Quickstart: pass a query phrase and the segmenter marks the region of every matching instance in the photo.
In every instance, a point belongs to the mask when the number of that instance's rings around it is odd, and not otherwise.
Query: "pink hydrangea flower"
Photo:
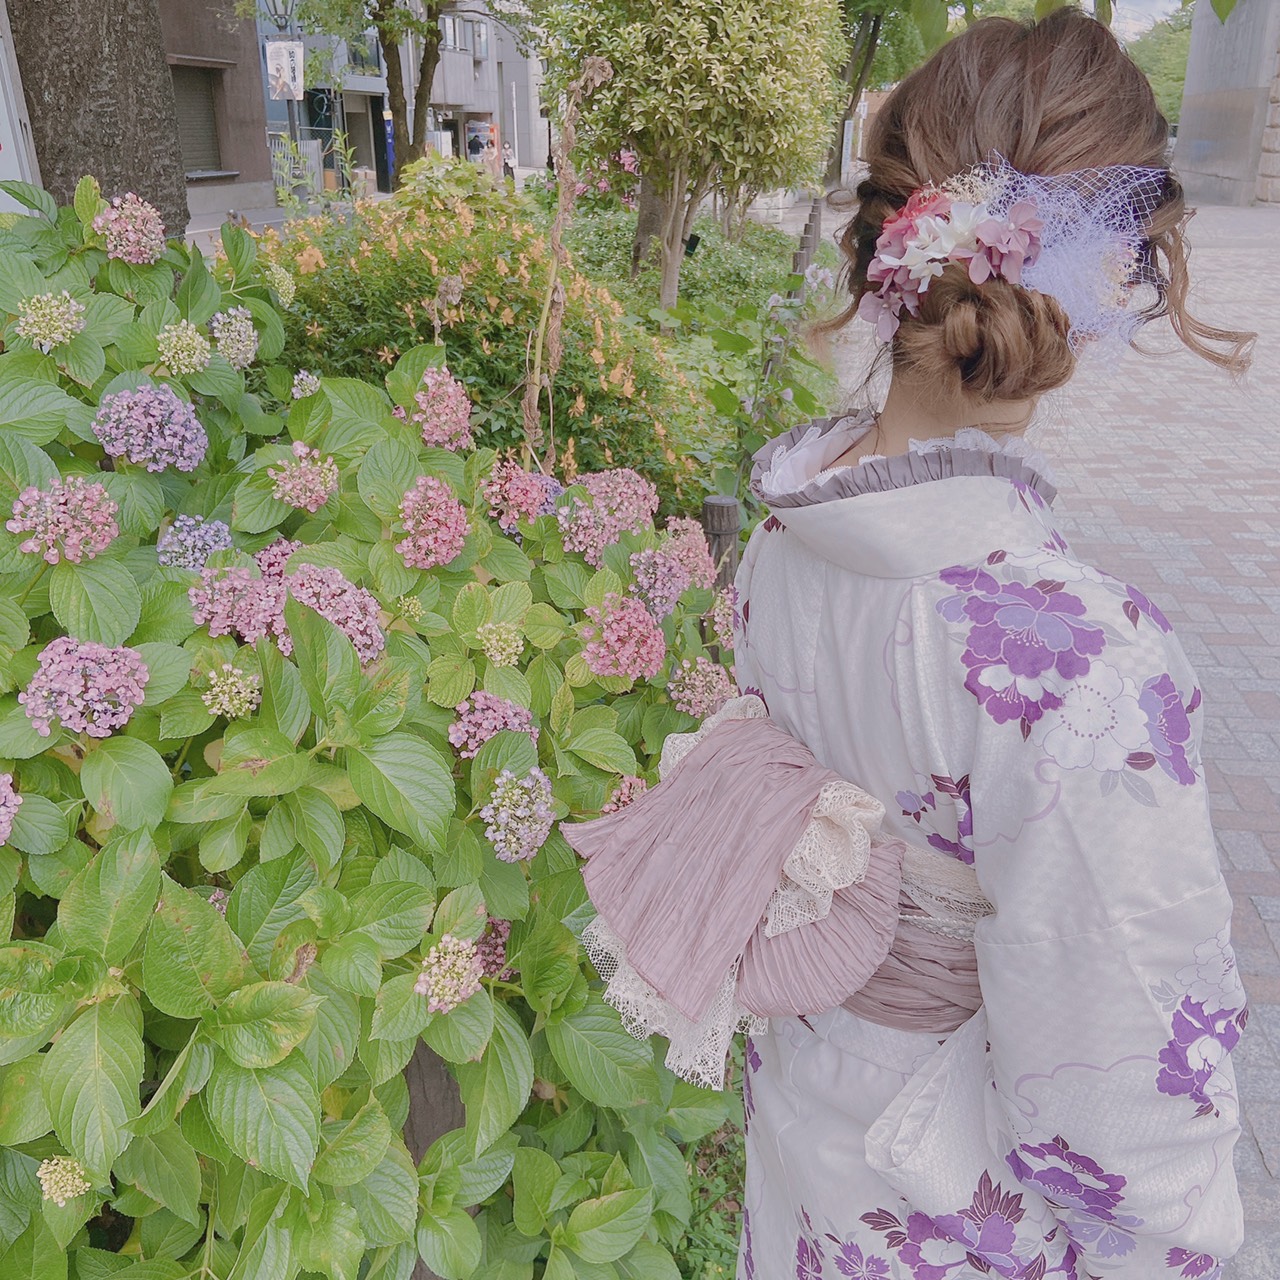
[[[698,588],[707,589],[715,585],[716,567],[711,555],[704,531],[697,520],[689,517],[676,517],[668,520],[665,536],[661,545],[663,550],[675,557],[687,570],[692,585]]]
[[[480,990],[480,979],[483,975],[482,963],[474,942],[457,938],[447,932],[430,950],[422,962],[422,970],[413,988],[416,994],[428,997],[428,1012],[446,1014]]]
[[[583,629],[583,637],[587,643],[583,655],[587,666],[594,674],[602,676],[624,676],[634,680],[643,676],[651,678],[657,674],[665,657],[666,643],[662,631],[650,613],[639,600],[610,592],[600,607],[590,606],[584,611],[588,620]]]
[[[207,626],[210,636],[235,635],[249,645],[266,636],[274,636],[284,653],[292,652],[284,622],[285,589],[282,579],[255,576],[248,567],[203,568],[199,583],[188,590],[196,624]]]
[[[281,537],[253,555],[255,562],[264,577],[271,579],[283,579],[287,563],[291,556],[304,545],[300,542]]]
[[[717,593],[709,614],[713,633],[718,644],[725,649],[733,649],[735,641],[735,625],[738,620],[738,593],[735,585],[731,584]]]
[[[380,604],[370,592],[351,583],[337,568],[329,566],[303,565],[284,580],[291,595],[302,604],[307,605],[340,629],[353,644],[362,665],[367,666],[377,659],[385,647],[386,639],[379,622]]]
[[[490,504],[489,517],[496,520],[504,532],[512,532],[520,521],[532,521],[543,513],[547,505],[547,494],[543,477],[527,471],[514,461],[500,459],[482,485],[483,499]]]
[[[15,791],[12,773],[0,773],[0,845],[6,844],[9,839],[17,812],[22,803],[22,797]]]
[[[702,720],[720,710],[736,693],[731,677],[725,668],[700,655],[695,661],[684,660],[672,672],[668,682],[668,693],[675,706],[681,711]]]
[[[652,519],[659,503],[655,485],[630,468],[617,468],[607,471],[587,474],[578,481],[587,491],[589,499],[575,496],[574,501],[560,506],[556,514],[563,533],[565,550],[581,552],[588,563],[598,568],[602,566],[604,549],[618,541],[624,532],[641,533]]]
[[[167,386],[146,384],[134,390],[122,390],[104,398],[92,423],[93,432],[109,456],[121,457],[152,472],[162,471],[171,466],[183,472],[193,471],[205,457],[209,439],[192,406]]]
[[[473,758],[483,744],[501,731],[527,732],[536,747],[538,739],[538,730],[531,712],[508,699],[480,690],[455,707],[458,717],[448,730],[449,740],[463,758]]]
[[[630,561],[635,580],[631,589],[643,602],[656,619],[660,621],[674,612],[682,593],[690,587],[692,581],[689,569],[682,559],[667,548],[643,550],[632,554]]]
[[[648,789],[648,784],[644,779],[633,775],[624,775],[606,803],[601,810],[602,814],[617,812],[633,802]]]
[[[449,563],[461,552],[470,529],[465,508],[444,480],[425,475],[406,493],[400,508],[401,519],[408,537],[395,545],[409,568],[426,569]]]
[[[544,771],[535,767],[524,778],[518,778],[508,769],[502,770],[495,781],[491,799],[480,811],[480,817],[486,824],[485,835],[492,845],[499,860],[510,862],[532,859],[549,836],[554,820],[551,783]]]
[[[470,423],[471,403],[463,384],[445,368],[431,367],[424,371],[420,388],[414,394],[415,406],[408,419],[419,426],[425,445],[443,447],[454,451],[472,447],[474,443]]]
[[[507,964],[507,945],[511,931],[511,923],[489,915],[483,934],[476,942],[476,950],[481,966],[482,976],[502,980],[508,980],[516,976],[516,970]]]
[[[11,533],[31,535],[20,544],[20,550],[29,554],[39,554],[51,565],[63,559],[75,563],[94,558],[108,547],[120,532],[114,518],[118,508],[102,484],[74,476],[55,479],[47,491],[28,486],[17,498],[6,526]]]
[[[302,441],[295,441],[292,446],[294,460],[283,463],[279,468],[268,468],[268,477],[274,482],[273,495],[276,499],[289,505],[313,513],[319,510],[337,488],[339,480],[338,468],[332,456],[322,460],[318,449],[311,448]]]
[[[93,231],[106,236],[108,257],[136,265],[154,264],[163,254],[166,248],[163,221],[157,209],[132,192],[114,198],[108,207],[96,216],[93,222]]]
[[[126,724],[141,701],[150,674],[142,656],[132,649],[78,641],[66,635],[52,640],[39,655],[39,666],[26,690],[18,695],[36,731],[43,737],[50,736],[54,719],[68,729],[102,739]]]

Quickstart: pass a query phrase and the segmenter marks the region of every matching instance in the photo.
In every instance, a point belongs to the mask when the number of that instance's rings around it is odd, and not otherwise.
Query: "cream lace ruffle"
[[[900,913],[900,918],[923,930],[962,940],[972,940],[977,922],[994,911],[993,905],[981,892],[974,869],[950,856],[924,846],[907,845],[903,861],[902,888],[919,909],[919,913]]]
[[[583,932],[582,943],[593,965],[606,984],[604,999],[618,1011],[627,1030],[640,1041],[659,1033],[670,1041],[665,1063],[675,1074],[695,1084],[714,1089],[723,1089],[725,1068],[732,1038],[739,1030],[758,1035],[767,1027],[767,1020],[747,1012],[736,1000],[739,960],[735,960],[702,1020],[695,1021],[685,1016],[659,994],[628,964],[624,945],[603,919],[597,916]]]

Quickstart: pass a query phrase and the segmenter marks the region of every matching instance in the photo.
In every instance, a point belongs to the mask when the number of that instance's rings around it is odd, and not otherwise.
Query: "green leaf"
[[[348,751],[347,763],[352,785],[362,802],[393,829],[409,836],[426,849],[441,848],[455,804],[454,782],[450,770],[437,752],[420,739],[403,732],[395,732],[382,737],[365,747]]]
[[[557,920],[544,913],[539,915],[532,929],[521,946],[518,957],[513,963],[520,973],[522,988],[531,1007],[542,1013],[549,1012],[558,998],[568,992],[579,972],[579,956],[578,945],[572,933]]]
[[[463,885],[446,895],[437,908],[433,924],[434,933],[439,936],[448,933],[458,938],[469,940],[478,938],[485,928],[487,917],[484,900],[477,885]]]
[[[59,929],[66,948],[101,955],[108,965],[123,966],[153,915],[161,889],[161,873],[157,848],[150,833],[135,832],[110,841],[73,881],[62,900],[58,915]]]
[[[274,497],[275,481],[268,475],[268,469],[264,467],[246,476],[237,489],[232,508],[231,528],[252,534],[264,533],[276,528],[292,513],[292,508]]]
[[[368,937],[376,944],[381,958],[392,959],[419,945],[431,924],[435,907],[434,894],[420,884],[395,882],[372,883],[350,895],[351,919],[348,932]]]
[[[0,189],[25,207],[40,215],[50,223],[56,223],[58,215],[57,203],[50,194],[34,184],[16,180],[7,180],[0,183]]]
[[[338,863],[344,845],[345,831],[341,813],[336,804],[324,793],[309,787],[304,787],[285,797],[283,804],[292,819],[294,839],[316,862],[322,873],[326,873]]]
[[[132,995],[88,1005],[66,1028],[46,1056],[41,1079],[53,1127],[68,1151],[81,1161],[94,1182],[105,1182],[113,1163],[130,1141],[126,1126],[140,1113],[139,1094],[143,1065],[143,1049],[140,1012]]]
[[[168,1127],[183,1110],[194,1095],[205,1086],[212,1069],[214,1056],[213,1046],[196,1034],[192,1035],[175,1059],[160,1085],[141,1114],[130,1126],[136,1135],[155,1134]]]
[[[592,992],[584,1008],[546,1026],[547,1043],[555,1059],[573,1086],[596,1105],[621,1109],[631,1108],[656,1098],[656,1083],[649,1043],[635,1040],[623,1027],[616,1012],[604,1004],[599,995]]]
[[[217,311],[221,303],[222,293],[220,287],[209,273],[201,251],[192,248],[190,266],[180,283],[175,299],[181,316],[197,326],[205,324]]]
[[[87,388],[93,386],[103,374],[106,362],[104,349],[101,343],[88,332],[84,331],[77,334],[66,344],[54,353],[57,362],[69,378]]]
[[[482,1250],[481,1239],[475,1221],[461,1208],[451,1208],[440,1213],[424,1212],[417,1229],[418,1252],[424,1263],[444,1280],[465,1280],[473,1274],[480,1261]]]
[[[75,413],[78,403],[57,385],[34,378],[11,378],[5,380],[0,405],[0,429],[12,438],[20,437],[34,445],[45,445],[55,439],[65,426],[69,416]]]
[[[550,1154],[538,1148],[522,1146],[515,1152],[513,1174],[513,1221],[518,1230],[525,1235],[539,1238],[546,1229],[552,1212],[551,1205],[553,1192],[561,1174],[560,1166]]]
[[[401,502],[420,474],[417,458],[412,450],[399,440],[388,438],[378,442],[369,451],[361,464],[357,479],[358,492],[368,507],[388,525],[399,520]]]
[[[8,843],[18,851],[37,857],[49,855],[63,847],[68,839],[68,818],[64,810],[45,796],[28,791],[23,795],[21,804],[14,816]]]
[[[349,639],[333,624],[291,598],[286,606],[286,617],[294,646],[294,655],[312,711],[319,716],[331,719],[335,710],[350,710],[361,687],[361,675],[358,657]]]
[[[240,1065],[225,1054],[218,1053],[205,1095],[211,1122],[232,1151],[266,1173],[306,1191],[311,1167],[317,1151],[319,1128],[319,1100],[304,1065],[294,1058],[258,1071]]]
[[[420,1164],[420,1174],[428,1176],[449,1169],[455,1170],[459,1177],[458,1189],[453,1196],[453,1203],[460,1207],[478,1204],[495,1194],[511,1176],[516,1153],[519,1148],[519,1140],[515,1134],[509,1134],[487,1150],[475,1155],[466,1129],[454,1129],[434,1141]]]
[[[618,1271],[622,1280],[681,1280],[680,1270],[671,1256],[662,1246],[647,1239],[641,1239],[625,1257],[619,1260]]]
[[[172,697],[186,686],[192,667],[192,658],[189,652],[176,644],[161,642],[147,642],[133,646],[147,664],[148,674],[143,705],[155,706]]]
[[[204,1016],[206,1034],[225,1051],[228,1057],[243,1067],[258,1068],[272,1067],[284,1060],[311,1030],[320,998],[299,987],[282,982],[260,982],[242,988],[227,997],[215,1011]]]
[[[442,654],[432,659],[427,672],[428,685],[427,690],[428,699],[433,705],[453,707],[468,697],[475,687],[476,677],[475,664],[471,659],[454,655]]]
[[[260,724],[247,722],[227,728],[219,773],[209,783],[209,789],[216,794],[231,794],[252,797],[284,795],[303,786],[310,772],[311,759],[304,753],[296,751],[293,742],[285,736]]]
[[[251,271],[257,256],[257,242],[243,228],[230,223],[224,223],[220,229],[220,237],[227,259],[237,283],[245,283],[249,281]]]
[[[114,1171],[120,1179],[135,1186],[151,1199],[171,1210],[186,1222],[196,1225],[200,1223],[199,1205],[201,1186],[200,1166],[196,1152],[175,1125],[149,1136],[136,1137],[121,1155]]]
[[[943,44],[947,38],[948,14],[945,0],[911,0],[911,15],[919,31],[927,52],[932,52]],[[1063,0],[1053,0],[1053,8]],[[1045,1],[1038,0],[1038,9]]]
[[[522,1025],[502,1002],[494,1002],[494,1029],[481,1061],[477,1063],[460,1065],[456,1072],[462,1098],[466,1106],[468,1132],[473,1134],[478,1149],[485,1149],[498,1140],[518,1119],[528,1099],[533,1083],[533,1062],[527,1035]]]
[[[418,1175],[413,1162],[401,1139],[393,1137],[383,1158],[372,1172],[360,1181],[344,1189],[343,1196],[358,1212],[368,1246],[381,1248],[413,1239],[417,1219],[418,1199]]]
[[[378,989],[369,1035],[372,1040],[402,1041],[414,1038],[424,1031],[432,1017],[427,1008],[427,998],[414,991],[418,973],[407,973],[391,978]]]
[[[1210,0],[1214,13],[1224,24],[1236,6],[1237,0]]]
[[[419,345],[403,353],[386,376],[387,391],[395,403],[405,408],[416,408],[414,395],[420,389],[424,372],[428,368],[442,368],[446,360],[446,351],[443,345]]]
[[[349,934],[328,947],[321,956],[321,968],[326,977],[341,990],[363,996],[375,996],[380,988],[382,972],[380,949],[374,939],[363,934]]]
[[[435,1015],[422,1033],[423,1039],[444,1061],[456,1063],[474,1062],[480,1059],[492,1035],[495,1017],[493,997],[483,988],[448,1013]]]
[[[392,1141],[392,1129],[384,1111],[375,1098],[371,1097],[352,1116],[343,1120],[326,1121],[322,1127],[322,1145],[313,1170],[315,1180],[328,1185],[343,1187],[359,1183],[371,1174],[382,1162]]]
[[[26,1228],[6,1249],[0,1246],[0,1274],[7,1280],[67,1280],[67,1252],[59,1244],[41,1216],[36,1214]]]
[[[122,644],[137,627],[141,614],[141,598],[138,587],[132,575],[121,561],[100,557],[78,564],[62,561],[54,566],[49,577],[49,599],[54,616],[67,633],[79,639],[113,646]]]
[[[0,1145],[12,1146],[31,1141],[48,1133],[53,1126],[44,1097],[41,1074],[46,1055],[36,1053],[0,1069]]]
[[[182,740],[200,735],[212,726],[216,718],[203,701],[201,694],[195,690],[185,690],[170,698],[161,710],[159,737],[161,741]]]
[[[81,783],[86,798],[98,813],[128,830],[144,827],[155,827],[164,819],[173,787],[173,780],[163,760],[155,750],[138,739],[115,736],[102,741],[84,759],[81,769]]]
[[[333,1200],[320,1202],[319,1212],[312,1212],[313,1199],[301,1220],[294,1220],[289,1233],[297,1262],[309,1273],[321,1273],[331,1280],[356,1280],[366,1245],[358,1214],[351,1206]]]
[[[351,455],[355,450],[373,445],[383,438],[383,424],[392,422],[387,401],[379,390],[358,378],[324,378],[323,392],[331,407],[332,418],[317,442],[323,452]]]
[[[199,1018],[242,986],[247,971],[241,946],[222,915],[197,894],[166,877],[160,892],[160,900],[147,931],[147,944],[142,956],[142,984],[152,1005],[173,1018]]]
[[[481,557],[481,563],[485,570],[496,580],[501,583],[520,581],[528,582],[532,574],[532,563],[527,555],[512,542],[504,538],[494,538],[491,548]]]
[[[214,822],[202,832],[199,842],[199,859],[202,866],[211,873],[228,871],[238,866],[244,857],[253,823],[247,804],[243,802],[238,813]]]
[[[651,1194],[646,1188],[621,1191],[594,1199],[584,1201],[575,1207],[569,1217],[564,1240],[566,1246],[588,1262],[599,1263],[611,1262],[623,1256],[638,1242],[649,1222],[652,1208]]]
[[[15,1062],[46,1043],[50,1035],[61,1022],[69,999],[53,973],[59,953],[47,944],[35,941],[0,944],[0,1063]]]
[[[492,606],[489,595],[484,586],[477,582],[467,584],[457,593],[452,610],[452,619],[455,632],[471,646],[475,647],[477,628],[491,620]]]
[[[588,729],[571,737],[566,744],[567,750],[599,768],[623,775],[636,774],[637,767],[634,751],[620,734],[602,727]]]
[[[305,917],[306,913],[300,901],[304,894],[319,882],[314,867],[304,854],[296,854],[254,867],[239,880],[231,894],[227,906],[227,922],[242,942],[252,962],[260,972],[265,972],[268,959],[277,937],[288,924]]]

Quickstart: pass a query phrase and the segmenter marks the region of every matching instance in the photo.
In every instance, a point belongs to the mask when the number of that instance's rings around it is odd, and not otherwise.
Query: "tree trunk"
[[[684,255],[684,238],[686,190],[682,169],[673,181],[664,203],[661,237],[661,276],[659,305],[664,310],[673,308],[678,300],[680,272]]]
[[[60,203],[70,203],[78,179],[87,174],[97,177],[107,197],[132,190],[158,208],[170,236],[183,236],[189,220],[185,176],[177,129],[173,88],[165,53],[157,0],[61,0],[54,6],[43,0],[8,0],[12,32],[43,184]]]
[[[413,160],[420,159],[426,152],[426,123],[435,73],[439,65],[442,35],[439,23],[439,14],[444,4],[438,1],[426,6],[426,17],[431,22],[430,33],[422,37],[423,46],[414,98],[411,152]]]
[[[405,1073],[409,1094],[409,1115],[404,1128],[405,1142],[416,1164],[420,1163],[430,1145],[445,1133],[465,1125],[465,1114],[456,1083],[444,1063],[425,1043],[419,1040]],[[435,1274],[418,1258],[410,1280],[438,1280]]]
[[[393,189],[399,185],[401,172],[410,159],[411,145],[408,123],[408,101],[406,96],[399,38],[389,20],[389,9],[393,7],[392,0],[379,0],[373,12],[373,22],[382,48],[388,89],[388,99],[392,120],[393,145],[395,156],[391,185]]]
[[[631,278],[635,279],[653,255],[654,239],[660,237],[665,221],[665,203],[656,190],[652,179],[642,176],[639,188],[636,229],[631,258]]]
[[[826,179],[828,187],[838,185],[841,178],[841,164],[845,123],[853,117],[860,99],[869,81],[882,24],[881,15],[861,17],[845,66],[840,73],[840,78],[848,87],[848,95],[845,107],[836,123],[834,137],[828,159]]]

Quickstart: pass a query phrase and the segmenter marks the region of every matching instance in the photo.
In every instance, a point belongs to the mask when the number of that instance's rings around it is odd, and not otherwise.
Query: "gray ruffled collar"
[[[803,423],[765,444],[755,455],[750,487],[757,498],[771,508],[797,507],[922,484],[955,476],[995,476],[1032,491],[1048,505],[1057,494],[1045,459],[1021,437],[999,440],[976,428],[963,428],[952,437],[910,442],[910,452],[892,457],[871,456],[854,465],[827,468],[822,461],[838,458],[873,425],[873,415],[867,412]]]

